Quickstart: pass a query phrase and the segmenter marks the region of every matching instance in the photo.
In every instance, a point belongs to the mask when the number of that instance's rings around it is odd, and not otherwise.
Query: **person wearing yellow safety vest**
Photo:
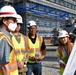
[[[42,37],[43,36],[38,36],[36,32],[37,26],[35,21],[29,21],[27,25],[27,27],[29,31],[29,32],[26,36],[27,41],[28,45],[26,46],[28,46],[29,54],[29,59],[27,63],[28,72],[27,70],[26,75],[32,75],[32,73],[35,75],[42,75],[42,66],[41,61],[44,59],[46,50],[45,51],[46,47],[44,41]]]
[[[17,27],[15,31],[13,32],[12,33],[12,37],[13,35],[12,39],[15,49],[16,58],[18,66],[19,74],[20,75],[25,75],[25,73],[27,70],[26,64],[28,59],[27,56],[28,58],[27,54],[28,56],[27,52],[28,53],[27,51],[29,51],[25,49],[28,49],[26,47],[25,36],[19,32],[21,27],[23,23],[21,15],[18,14],[17,17]]]
[[[11,36],[10,32],[15,30],[17,26],[17,14],[15,9],[11,6],[10,6],[6,5],[8,6],[3,6],[0,10],[0,75],[18,75],[18,69],[16,60],[14,51],[14,47],[11,39],[12,38],[12,34]]]
[[[73,43],[70,42],[69,35],[67,31],[63,30],[58,32],[60,33],[59,34],[58,39],[59,43],[58,47],[56,51],[56,55],[57,54],[60,66],[60,75],[62,75],[64,71],[66,65],[70,54],[73,47]]]

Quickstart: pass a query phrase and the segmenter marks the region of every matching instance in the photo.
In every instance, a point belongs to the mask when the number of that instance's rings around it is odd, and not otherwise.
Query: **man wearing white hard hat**
[[[63,30],[58,32],[60,33],[59,34],[58,39],[59,43],[58,47],[56,51],[56,55],[57,54],[60,66],[60,75],[62,75],[64,71],[66,65],[70,54],[73,47],[73,43],[71,43],[69,39],[69,35],[67,31]]]
[[[35,75],[42,75],[42,66],[41,61],[44,59],[45,55],[45,51],[46,47],[43,39],[42,36],[37,35],[36,31],[37,27],[36,22],[34,21],[29,21],[27,25],[27,27],[29,31],[30,32],[26,35],[26,39],[28,44],[27,47],[28,45],[29,55],[29,59],[27,63],[28,72],[27,70],[26,75],[32,75],[32,73]]]
[[[11,36],[10,32],[15,30],[17,26],[17,18],[16,20],[17,16],[17,13],[15,9],[11,6],[6,5],[8,6],[3,6],[0,10],[0,75],[18,75],[18,69],[16,60],[14,51],[14,47],[11,39],[12,38],[12,34]]]
[[[16,58],[19,72],[19,75],[25,75],[25,73],[27,70],[27,66],[26,65],[28,58],[25,57],[28,57],[27,54],[28,56],[27,52],[28,54],[27,50],[28,52],[26,45],[25,36],[19,32],[23,23],[23,21],[21,15],[18,14],[17,17],[17,26],[15,31],[13,32],[12,33],[12,37],[13,35],[12,39],[15,49]]]

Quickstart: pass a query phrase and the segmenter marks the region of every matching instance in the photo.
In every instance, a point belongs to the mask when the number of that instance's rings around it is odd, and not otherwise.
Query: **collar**
[[[11,38],[12,38],[12,35],[7,31],[1,28],[0,27],[0,32],[3,32],[4,33]]]

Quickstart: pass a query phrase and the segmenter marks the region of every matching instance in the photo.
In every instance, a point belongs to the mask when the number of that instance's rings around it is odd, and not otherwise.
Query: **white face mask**
[[[15,31],[15,30],[17,26],[17,24],[10,23],[8,27],[10,30]]]

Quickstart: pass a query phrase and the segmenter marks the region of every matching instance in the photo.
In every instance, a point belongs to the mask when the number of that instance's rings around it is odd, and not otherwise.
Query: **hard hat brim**
[[[19,23],[23,24],[23,22],[18,20],[17,19],[17,23]]]
[[[27,25],[27,28],[34,26],[38,27],[36,25],[32,25],[32,26]]]
[[[61,35],[63,36],[59,36],[58,38],[69,37],[69,35],[64,36],[66,35]]]
[[[15,15],[0,15],[0,17],[12,17],[17,18],[17,14],[13,14]]]

